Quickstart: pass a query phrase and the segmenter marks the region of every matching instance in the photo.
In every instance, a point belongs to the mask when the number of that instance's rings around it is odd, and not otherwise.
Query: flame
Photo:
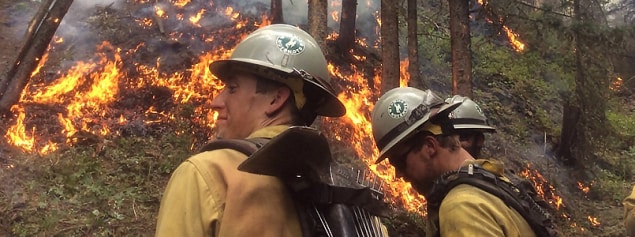
[[[24,108],[15,106],[10,109],[13,114],[17,114],[16,124],[8,129],[7,133],[6,133],[5,137],[9,141],[14,145],[21,148],[26,151],[29,152],[33,151],[34,146],[35,142],[34,133],[34,128],[31,134],[27,134],[24,122],[26,115]]]
[[[520,52],[524,51],[525,46],[526,45],[519,40],[518,39],[518,34],[514,33],[509,27],[503,25],[503,28],[511,44],[515,51]]]
[[[400,62],[400,87],[407,87],[410,80],[410,76],[408,70],[409,64],[409,60],[410,59],[406,58]]]
[[[181,8],[188,4],[191,1],[189,0],[174,0],[174,1],[173,5],[177,7]]]
[[[333,120],[333,124],[345,124],[349,126],[343,127],[336,125],[338,129],[325,129],[333,132],[333,137],[337,140],[345,140],[347,144],[355,151],[376,175],[382,179],[385,183],[390,183],[384,191],[394,204],[398,206],[402,206],[407,210],[416,212],[426,215],[425,210],[421,208],[425,206],[425,198],[412,189],[411,185],[402,179],[396,178],[394,168],[386,162],[375,164],[375,161],[379,154],[373,143],[370,139],[372,136],[372,128],[369,117],[369,113],[372,109],[379,90],[380,81],[379,70],[372,72],[373,76],[371,80],[360,70],[354,65],[350,65],[351,69],[344,72],[334,65],[329,63],[328,67],[331,74],[338,78],[344,79],[347,88],[337,96],[345,105],[347,112],[345,116],[336,120]],[[374,87],[368,87],[371,82]]]
[[[339,17],[340,13],[337,11],[332,11],[331,14],[332,19],[336,22],[339,22]]]
[[[152,86],[170,88],[173,101],[177,103],[184,103],[192,101],[207,101],[224,86],[208,71],[208,65],[213,61],[228,57],[231,51],[221,46],[199,56],[198,62],[183,72],[160,73],[161,58],[157,58],[155,66],[135,63],[129,65],[133,70],[125,70],[122,56],[134,54],[138,50],[147,46],[142,42],[136,48],[125,50],[113,47],[109,42],[103,42],[97,48],[96,58],[86,61],[79,61],[66,72],[60,72],[57,79],[47,79],[43,81],[38,78],[32,78],[18,104],[12,110],[16,116],[12,119],[14,124],[9,127],[5,135],[7,142],[28,152],[49,153],[58,149],[61,145],[60,140],[53,137],[41,136],[38,131],[45,125],[48,130],[50,124],[36,124],[27,126],[25,103],[44,105],[59,108],[56,116],[60,134],[66,137],[65,143],[70,144],[77,142],[76,136],[80,131],[101,136],[105,136],[117,131],[113,126],[122,126],[134,121],[140,121],[146,124],[150,124],[174,120],[176,116],[166,111],[160,111],[154,106],[138,112],[124,111],[113,109],[112,105],[122,96],[120,89],[121,85],[130,90]],[[267,16],[263,15],[259,21],[250,22],[247,18],[241,20],[239,13],[228,7],[222,11],[235,25],[235,30],[250,25],[261,27],[271,23]],[[202,116],[193,119],[193,121],[206,127],[213,128],[217,115],[207,108],[197,107],[194,111]],[[247,32],[216,39],[213,34],[202,40],[205,42],[237,42],[246,36]],[[151,6],[157,16],[167,18],[165,7],[155,4]],[[31,77],[44,77],[37,74],[48,59],[48,50]],[[153,24],[150,17],[135,21],[144,28]],[[190,22],[195,23],[206,14],[204,9],[199,11],[195,18],[190,18]],[[185,35],[181,33],[175,32],[169,36],[177,40]],[[185,6],[189,1],[176,1],[175,6]],[[51,44],[63,42],[62,37],[57,37]],[[134,78],[129,78],[127,73],[135,73]],[[50,46],[49,51],[54,49]]]
[[[196,15],[189,18],[189,21],[194,25],[198,27],[201,27],[198,23],[202,17],[205,12],[205,9],[201,9]]]
[[[233,23],[232,34],[218,34],[206,35],[202,41],[215,46],[213,50],[201,54],[193,64],[186,70],[174,72],[163,72],[159,70],[165,62],[159,56],[153,63],[145,64],[134,62],[124,62],[124,56],[130,56],[148,45],[143,42],[131,49],[121,49],[113,46],[108,42],[102,42],[97,48],[94,59],[79,62],[53,80],[35,80],[26,87],[24,96],[12,110],[16,116],[14,122],[5,135],[8,142],[29,152],[48,153],[78,141],[77,134],[85,133],[101,136],[118,133],[117,127],[137,122],[146,126],[175,120],[179,116],[153,105],[133,110],[116,110],[118,100],[126,93],[150,87],[168,88],[173,103],[183,103],[198,102],[193,110],[199,117],[192,118],[192,122],[213,130],[217,115],[204,105],[223,87],[222,83],[214,77],[208,69],[210,62],[229,57],[232,45],[224,45],[223,42],[237,42],[248,34],[239,30],[249,26],[257,28],[271,24],[265,13],[258,22],[243,16],[230,6],[211,13],[220,13]],[[384,185],[385,191],[395,205],[402,206],[411,211],[427,214],[422,209],[426,203],[425,198],[414,191],[409,183],[395,177],[394,168],[386,163],[373,164],[379,154],[373,143],[369,111],[371,111],[380,91],[380,70],[365,72],[354,65],[338,66],[329,63],[328,69],[332,76],[343,79],[344,88],[337,97],[345,103],[348,113],[342,118],[333,121],[325,126],[338,126],[328,130],[336,140],[345,141],[380,178],[391,185]],[[56,108],[54,123],[58,123],[60,135],[64,136],[66,144],[40,134],[41,124],[27,126],[25,102],[30,104],[47,105]],[[400,62],[401,68],[400,85],[407,85],[409,78],[407,72],[408,60]],[[152,8],[157,17],[167,19],[167,4],[163,5],[154,4]],[[204,9],[186,19],[195,26],[207,15]],[[154,24],[152,18],[141,18],[135,21],[142,27],[148,28]],[[176,8],[183,8],[190,2],[186,0],[169,0]],[[169,38],[177,42],[181,38],[191,36],[176,32],[171,32]],[[379,11],[375,11],[376,33],[380,31],[381,22]],[[560,198],[552,195],[551,199],[558,207],[563,204]],[[546,181],[538,173],[532,173],[529,169],[528,175],[542,178],[541,188]],[[357,62],[365,61],[365,56],[352,54]],[[184,13],[177,13],[173,20],[184,20]],[[358,46],[367,46],[366,39],[357,39]],[[554,195],[553,187],[549,186],[550,190],[542,191],[543,195],[549,192]],[[39,64],[44,65],[47,59],[43,57]],[[180,130],[175,134],[183,134],[188,131]],[[31,77],[43,77],[36,72]],[[338,36],[334,34],[328,38],[332,40]],[[376,41],[374,47],[379,47],[379,41]],[[154,94],[149,100],[157,99]]]
[[[581,182],[578,181],[578,183],[577,181],[578,187],[583,193],[588,194],[589,190],[590,190],[590,186],[586,186]]]
[[[499,21],[502,26],[504,31],[508,38],[512,47],[516,52],[520,52],[524,51],[525,47],[525,44],[518,39],[519,38],[517,33],[513,33],[515,32],[507,26],[503,24],[504,20],[502,16],[501,18],[500,16]],[[477,3],[483,7],[483,8],[487,8],[488,2],[483,0],[477,0]],[[487,21],[491,23],[493,22],[490,18],[486,18]]]
[[[527,168],[519,173],[519,175],[531,181],[539,195],[557,210],[560,210],[561,207],[564,207],[563,200],[560,196],[557,195],[554,187],[541,175],[539,171],[531,168],[531,164],[527,164]]]
[[[618,76],[609,86],[609,89],[613,91],[617,91],[621,89],[623,83],[623,79],[622,78]]]
[[[165,15],[165,12],[160,6],[156,5],[154,7],[156,15],[161,18],[165,17],[163,16],[167,17],[167,15]]]
[[[593,227],[594,226],[599,226],[601,224],[597,219],[597,217],[587,216],[587,218]]]

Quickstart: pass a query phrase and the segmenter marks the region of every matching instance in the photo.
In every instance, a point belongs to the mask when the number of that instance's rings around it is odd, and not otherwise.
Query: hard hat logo
[[[400,99],[396,99],[395,101],[391,102],[388,108],[388,113],[391,117],[396,119],[402,117],[407,113],[408,109],[408,104],[404,101]]]
[[[279,50],[285,54],[292,55],[297,55],[302,53],[305,49],[305,44],[301,39],[294,35],[279,35],[276,40],[276,44]]]
[[[485,115],[481,108],[479,107],[481,106],[475,105],[475,109],[476,109],[478,113],[484,117],[485,117]]]

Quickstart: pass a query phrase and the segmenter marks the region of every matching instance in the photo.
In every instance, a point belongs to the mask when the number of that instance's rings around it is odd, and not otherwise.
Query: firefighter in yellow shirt
[[[635,237],[635,187],[633,187],[633,189],[630,195],[623,200],[624,210],[624,224],[626,228],[626,232],[627,236]]]
[[[257,137],[271,138],[279,134],[292,125],[310,125],[317,116],[339,117],[345,115],[345,107],[331,91],[326,59],[315,40],[307,33],[296,27],[282,24],[275,24],[256,30],[237,45],[229,59],[216,61],[210,65],[211,72],[224,82],[225,88],[213,99],[212,106],[218,113],[216,129],[218,139],[237,139]],[[236,237],[245,236],[294,237],[301,236],[301,228],[295,208],[290,195],[284,184],[278,178],[237,171],[237,166],[247,158],[243,153],[230,149],[218,149],[197,154],[184,161],[173,173],[163,195],[157,222],[156,236],[176,237],[181,236],[219,236]]]
[[[496,132],[496,129],[490,125],[487,118],[480,107],[474,101],[467,97],[456,95],[445,100],[446,102],[451,104],[461,102],[461,104],[449,114],[450,121],[453,125],[455,132],[459,135],[459,139],[463,148],[470,153],[474,158],[481,158],[481,151],[484,145],[485,139],[485,133],[492,133]]]
[[[504,174],[502,163],[485,160],[475,160],[473,156],[462,147],[455,129],[447,116],[464,101],[449,104],[429,90],[423,91],[408,87],[391,89],[380,97],[372,112],[372,128],[375,142],[380,152],[377,162],[387,159],[395,169],[396,175],[411,183],[415,190],[429,199],[435,183],[447,173],[467,167],[481,167],[500,178]],[[429,220],[427,236],[457,237],[461,236],[503,236],[512,237],[521,236],[532,237],[536,235],[527,221],[515,210],[498,197],[475,186],[467,184],[460,184],[450,189],[436,208],[428,207]]]

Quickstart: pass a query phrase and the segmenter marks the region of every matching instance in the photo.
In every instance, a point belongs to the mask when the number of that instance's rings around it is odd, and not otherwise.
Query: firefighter
[[[627,236],[635,237],[635,187],[633,187],[633,189],[629,196],[627,197],[623,200],[624,210],[624,224],[626,228],[626,232]]]
[[[372,112],[372,129],[375,143],[380,152],[377,163],[387,158],[389,162],[395,169],[397,177],[402,177],[411,184],[414,189],[428,199],[439,200],[437,206],[428,205],[428,220],[426,236],[454,237],[459,236],[537,236],[526,219],[497,196],[476,186],[468,184],[459,184],[450,188],[446,193],[437,194],[438,187],[434,184],[448,179],[446,175],[461,170],[485,170],[499,181],[503,174],[504,168],[501,163],[491,160],[476,160],[463,148],[449,118],[449,113],[463,102],[449,104],[430,90],[423,91],[407,86],[390,90],[380,97]]]
[[[479,158],[485,139],[484,133],[492,133],[497,132],[495,128],[489,125],[487,118],[479,106],[474,101],[467,97],[456,95],[445,100],[446,102],[452,104],[458,102],[462,102],[461,105],[454,110],[449,114],[450,120],[459,136],[459,138],[462,147],[466,150],[474,157]]]
[[[344,105],[337,99],[330,86],[330,79],[325,58],[316,41],[306,32],[294,26],[282,24],[275,24],[255,30],[237,45],[229,59],[216,61],[209,66],[210,71],[224,83],[226,87],[212,100],[212,107],[218,114],[216,125],[216,139],[238,139],[258,137],[272,138],[292,125],[311,125],[316,116],[339,117],[346,113]],[[248,157],[233,149],[218,149],[196,154],[179,165],[172,175],[162,197],[155,236],[223,236],[234,237],[247,236],[294,237],[301,236],[301,227],[289,192],[280,180],[272,176],[257,175],[238,171],[236,167]]]

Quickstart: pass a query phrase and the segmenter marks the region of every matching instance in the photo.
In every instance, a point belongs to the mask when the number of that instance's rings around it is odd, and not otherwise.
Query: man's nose
[[[224,105],[225,97],[226,93],[226,89],[222,89],[221,92],[214,97],[210,105],[213,110],[217,110],[221,109]]]

